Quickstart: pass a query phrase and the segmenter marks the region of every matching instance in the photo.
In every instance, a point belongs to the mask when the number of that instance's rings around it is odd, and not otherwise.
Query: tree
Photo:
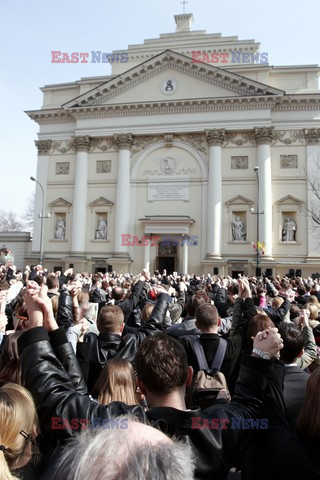
[[[23,231],[24,225],[18,219],[16,214],[12,211],[8,211],[8,212],[1,210],[0,211],[0,231],[5,232],[12,232]]]
[[[24,221],[26,227],[28,231],[32,232],[33,230],[34,217],[35,205],[35,194],[33,193],[29,196],[26,208],[22,217]]]
[[[308,205],[306,208],[307,214],[312,221],[312,226],[314,230],[319,231],[320,229],[320,160],[319,158],[314,161],[311,171],[307,175],[308,190],[309,192],[309,198]]]

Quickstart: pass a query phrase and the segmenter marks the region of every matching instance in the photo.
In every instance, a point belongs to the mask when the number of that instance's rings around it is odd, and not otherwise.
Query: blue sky
[[[38,126],[23,111],[41,108],[42,94],[39,89],[42,85],[72,81],[85,77],[110,73],[110,66],[106,64],[51,64],[51,50],[91,52],[91,50],[107,52],[117,49],[125,49],[129,44],[142,43],[145,38],[157,38],[160,33],[174,32],[175,26],[173,15],[183,11],[179,0],[162,0],[158,2],[143,0],[130,1],[126,0],[93,0],[86,2],[71,0],[31,0],[27,2],[20,0],[0,3],[0,36],[1,42],[0,61],[2,66],[0,79],[1,91],[0,135],[1,147],[2,193],[0,209],[14,211],[21,215],[35,184],[29,180],[30,175],[36,175],[37,152],[33,142],[37,137]],[[255,0],[225,0],[221,2],[209,0],[189,0],[185,10],[194,14],[193,30],[205,30],[209,33],[221,33],[226,36],[235,34],[241,39],[254,39],[261,44],[261,51],[268,52],[270,65],[318,64],[320,60],[318,35],[320,10],[320,0],[305,0],[301,2],[290,0],[270,0],[261,4]]]

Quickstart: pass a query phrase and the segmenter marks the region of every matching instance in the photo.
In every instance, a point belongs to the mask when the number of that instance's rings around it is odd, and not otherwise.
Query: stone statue
[[[65,223],[64,221],[60,216],[56,223],[55,238],[56,239],[60,240],[64,240],[65,238]]]
[[[246,238],[246,232],[242,222],[239,216],[236,216],[232,222],[232,233],[233,241],[244,241]]]
[[[107,238],[107,224],[106,220],[102,217],[100,217],[96,231],[95,238],[97,240],[103,240]]]
[[[294,220],[288,217],[285,220],[282,232],[282,240],[285,241],[295,241],[296,231],[296,224]]]

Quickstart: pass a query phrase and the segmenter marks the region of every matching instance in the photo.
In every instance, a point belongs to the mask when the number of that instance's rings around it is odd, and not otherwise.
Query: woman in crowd
[[[0,389],[0,476],[1,480],[11,480],[16,479],[15,471],[27,465],[31,459],[33,454],[32,447],[32,441],[37,436],[38,428],[38,423],[35,405],[29,392],[21,386],[12,383],[4,385]]]
[[[138,399],[136,382],[132,365],[127,360],[115,358],[110,360],[109,360],[102,370],[93,390],[94,395],[98,400],[99,403],[106,405],[114,401],[120,401],[129,405],[139,404],[139,399]]]

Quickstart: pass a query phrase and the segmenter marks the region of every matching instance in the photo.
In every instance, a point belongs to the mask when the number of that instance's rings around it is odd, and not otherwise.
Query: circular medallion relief
[[[171,78],[167,78],[164,82],[162,82],[160,89],[163,94],[168,95],[173,94],[177,89],[178,83],[174,78],[170,77]]]
[[[170,174],[174,172],[176,168],[176,163],[175,159],[168,157],[169,158],[162,159],[160,165],[160,167],[163,173],[166,174]]]

